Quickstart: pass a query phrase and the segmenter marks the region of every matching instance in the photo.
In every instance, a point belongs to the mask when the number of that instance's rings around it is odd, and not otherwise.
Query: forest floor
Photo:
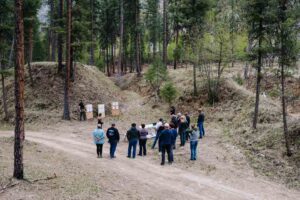
[[[11,179],[13,171],[13,128],[9,126],[4,127],[5,131],[0,131],[0,199],[123,199],[273,199],[300,199],[300,192],[298,187],[288,188],[284,182],[270,177],[276,177],[272,172],[278,170],[268,166],[269,177],[254,167],[253,163],[263,169],[264,165],[255,160],[250,160],[240,144],[246,141],[252,144],[251,148],[256,151],[256,144],[266,146],[253,139],[261,140],[260,134],[265,137],[263,141],[267,142],[268,134],[278,136],[278,145],[281,145],[281,133],[277,129],[281,129],[273,110],[277,110],[278,103],[271,100],[262,100],[262,115],[258,133],[253,133],[244,127],[249,125],[243,119],[249,119],[253,96],[252,92],[236,84],[231,86],[239,91],[223,88],[222,93],[227,93],[221,105],[207,107],[203,102],[206,98],[201,96],[194,101],[190,96],[191,75],[192,71],[183,69],[170,72],[171,77],[176,82],[183,100],[178,100],[179,111],[193,110],[199,106],[204,106],[207,114],[206,135],[199,143],[198,161],[189,161],[190,152],[188,143],[182,148],[178,147],[174,152],[175,160],[173,165],[160,166],[160,155],[157,150],[150,150],[151,140],[148,141],[148,153],[146,157],[139,156],[135,159],[126,158],[128,144],[124,139],[126,131],[134,121],[138,124],[155,122],[161,117],[168,119],[167,111],[169,106],[159,103],[155,103],[141,81],[135,84],[126,76],[119,81],[124,83],[122,90],[113,85],[111,81],[100,74],[96,74],[93,68],[85,67],[77,69],[82,73],[77,75],[79,79],[72,94],[76,102],[81,98],[79,94],[86,85],[90,86],[93,93],[89,94],[89,90],[85,91],[84,100],[92,98],[92,104],[98,103],[98,97],[105,103],[117,99],[121,104],[121,115],[117,117],[105,117],[104,129],[108,128],[111,123],[116,123],[122,138],[117,148],[117,159],[109,160],[109,143],[104,144],[104,157],[100,159],[96,158],[96,150],[92,140],[92,134],[97,120],[82,122],[74,120],[67,122],[57,119],[61,116],[56,109],[61,107],[57,103],[62,100],[54,98],[56,90],[61,91],[62,80],[52,81],[53,70],[44,67],[36,69],[38,76],[42,69],[47,75],[45,80],[40,78],[43,84],[39,84],[35,95],[28,97],[26,106],[30,109],[29,116],[26,126],[26,141],[24,146],[25,182]],[[278,150],[278,146],[271,147],[267,145],[266,150],[270,152],[283,152],[282,148]],[[45,91],[42,97],[39,91],[44,91],[47,82],[53,82],[50,89],[55,91]],[[253,156],[258,157],[257,153],[270,156],[263,148]],[[39,107],[45,107],[53,113],[53,117]],[[37,111],[35,99],[41,100]],[[76,115],[76,104],[73,104],[73,116]],[[283,159],[281,155],[271,159],[281,159],[279,165]],[[195,120],[195,112],[191,112],[192,120]],[[275,132],[270,128],[273,124],[277,128]],[[295,169],[284,163],[285,168]],[[107,97],[105,91],[113,91]],[[102,81],[98,89],[97,80]],[[41,119],[33,117],[41,115]],[[281,167],[276,173],[281,173]],[[94,77],[90,82],[89,76]],[[271,160],[265,161],[272,164]],[[126,87],[133,84],[131,88]],[[86,78],[85,73],[89,74]]]
[[[96,158],[95,147],[92,142],[91,133],[95,127],[95,121],[80,122],[76,121],[70,122],[62,122],[54,126],[40,127],[39,131],[27,131],[24,156],[26,179],[33,182],[12,180],[15,186],[6,190],[1,189],[11,181],[13,165],[13,147],[12,131],[0,131],[0,150],[0,199],[118,199],[247,199],[299,199],[300,195],[299,191],[288,189],[282,185],[271,181],[255,172],[249,165],[241,152],[235,146],[223,142],[223,133],[217,124],[208,124],[206,137],[200,141],[198,160],[194,162],[189,161],[189,143],[183,148],[178,148],[175,152],[175,161],[173,165],[160,166],[160,158],[158,152],[148,148],[148,156],[134,159],[126,159],[127,142],[121,140],[117,149],[117,158],[112,160],[108,158],[109,143],[104,145],[104,158],[100,159]],[[126,98],[122,110],[124,114],[117,118],[105,118],[105,130],[111,122],[115,122],[123,137],[125,132],[132,122],[152,122],[165,115],[162,108],[153,110],[149,105],[144,105],[144,98],[135,92],[124,90],[123,94]],[[34,182],[35,179],[42,179],[55,176],[49,180],[42,180]]]

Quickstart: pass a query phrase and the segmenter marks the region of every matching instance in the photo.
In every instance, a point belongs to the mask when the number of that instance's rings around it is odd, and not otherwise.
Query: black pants
[[[140,156],[144,155],[145,156],[147,152],[146,149],[146,147],[147,139],[140,139],[139,142],[139,155],[142,155]]]
[[[168,158],[168,162],[171,163],[173,162],[172,147],[172,145],[170,144],[165,144],[167,145],[162,145],[162,159],[161,164],[164,165],[165,163],[165,153],[167,150]]]
[[[81,120],[85,121],[86,119],[86,112],[82,111],[80,113],[80,121],[83,121]]]
[[[103,144],[96,144],[97,148],[96,151],[98,156],[102,156],[102,154]]]

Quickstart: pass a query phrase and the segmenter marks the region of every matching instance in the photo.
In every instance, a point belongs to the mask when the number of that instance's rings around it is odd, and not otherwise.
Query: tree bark
[[[58,73],[61,73],[63,68],[63,63],[62,65],[63,59],[63,34],[60,32],[58,35],[58,43],[57,41],[58,45]],[[59,24],[61,29],[63,29],[63,12],[64,4],[64,0],[59,0],[59,21],[60,19]]]
[[[54,30],[53,30],[55,25],[54,22],[54,12],[55,14],[54,7],[55,9],[54,4],[54,0],[51,0],[49,1],[50,5],[50,21],[51,31],[50,29],[51,35],[51,61],[53,61],[53,63],[56,59],[56,36]]]
[[[163,62],[166,67],[167,67],[167,43],[168,37],[167,39],[168,35],[168,21],[167,12],[168,0],[163,0]]]
[[[120,45],[119,56],[119,60],[118,73],[124,74],[123,73],[123,46],[124,30],[124,4],[123,0],[120,0],[120,43],[119,47]]]
[[[15,33],[16,41],[15,52],[16,50],[15,57],[15,110],[16,114],[15,119],[15,132],[14,155],[14,171],[13,176],[18,179],[24,179],[23,158],[23,143],[25,138],[24,117],[24,92],[25,80],[24,57],[24,30],[23,7],[24,3],[23,0],[15,0]]]
[[[94,65],[94,0],[92,0],[90,1],[91,7],[91,39],[90,54],[90,59],[89,63],[90,65]]]
[[[1,77],[2,93],[3,106],[4,114],[4,121],[8,121],[9,118],[8,117],[7,99],[7,93],[5,87],[5,77],[3,73],[1,73]],[[0,68],[1,70],[5,70],[5,67],[1,65],[3,64],[0,61]]]
[[[29,38],[28,45],[28,67],[30,82],[31,86],[34,86],[34,83],[32,75],[32,71],[31,64],[32,60],[33,44],[33,28],[31,25],[29,28],[29,36],[28,40]]]
[[[66,25],[67,28],[66,33],[67,31],[66,44],[66,63],[65,72],[66,70],[65,77],[65,81],[64,100],[64,106],[63,119],[66,120],[70,120],[69,100],[70,79],[71,58],[71,26],[72,20],[71,22],[72,12],[72,0],[67,0],[67,27]]]
[[[280,36],[281,42],[280,57],[281,77],[281,96],[283,124],[284,134],[286,148],[287,152],[287,156],[292,156],[292,153],[290,147],[289,140],[289,136],[287,122],[286,114],[287,116],[286,108],[285,89],[285,67],[284,60],[286,60],[287,54],[287,48],[285,40],[286,40],[286,36],[284,33],[283,27],[281,27],[281,32]],[[286,0],[282,0],[281,3],[280,7],[281,11],[280,19],[281,23],[287,22],[286,21],[286,13],[287,5],[286,7],[287,2]]]
[[[139,4],[139,0],[136,0],[136,10],[135,14],[136,28],[136,34],[135,45],[136,47],[135,52],[136,56],[135,54],[136,60],[135,62],[136,66],[136,71],[138,76],[141,76],[141,72],[140,59],[140,32],[139,28],[140,24],[139,23],[140,13]]]
[[[261,33],[259,35],[259,45],[258,56],[257,73],[256,91],[256,96],[255,107],[253,123],[253,128],[256,129],[257,127],[258,115],[259,109],[260,91],[260,85],[262,74],[261,75],[262,59],[262,49],[261,51],[262,45],[262,33]],[[262,20],[260,20],[259,28],[260,32],[263,32],[262,31],[263,27],[262,22]]]
[[[174,71],[177,67],[177,59],[178,61],[177,55],[178,51],[177,53],[178,49],[179,32],[178,27],[176,27],[176,31],[175,42],[175,47],[176,53],[175,51],[176,54],[174,58]]]

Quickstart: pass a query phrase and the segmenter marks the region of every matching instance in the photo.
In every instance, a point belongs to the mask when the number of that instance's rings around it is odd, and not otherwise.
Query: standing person
[[[142,124],[141,126],[141,130],[139,132],[139,154],[137,155],[142,156],[142,155],[146,156],[147,152],[146,148],[147,138],[148,132],[146,128],[145,130],[145,124]]]
[[[173,160],[172,145],[172,135],[170,130],[169,129],[169,124],[166,123],[164,126],[165,128],[161,133],[159,137],[160,145],[161,145],[162,155],[161,165],[164,165],[165,163],[165,154],[167,150],[168,158],[168,163],[171,164],[172,164]]]
[[[172,136],[172,149],[176,149],[176,141],[178,133],[177,134],[177,129],[173,123],[170,123],[170,129]]]
[[[185,115],[188,128],[189,130],[190,126],[190,117],[188,113],[185,114]],[[189,134],[186,134],[186,141],[190,140],[189,139]]]
[[[93,132],[94,143],[96,144],[96,150],[98,158],[102,158],[102,155],[103,145],[105,142],[105,136],[104,132],[102,128],[103,127],[98,124],[96,129]]]
[[[184,115],[183,114],[180,118],[179,127],[178,131],[180,136],[181,143],[180,146],[184,146],[186,141],[186,130],[188,129],[188,125],[186,119]]]
[[[163,126],[163,120],[161,117],[157,123],[156,122],[155,128],[156,132],[156,136],[154,141],[152,145],[152,149],[154,149],[156,144],[159,137],[160,132],[162,131],[164,127]]]
[[[98,122],[98,126],[99,124],[101,127],[102,129],[103,125],[103,120],[102,113],[99,113],[97,118]]]
[[[174,106],[171,106],[170,109],[170,115],[175,115],[176,111]]]
[[[81,99],[79,105],[80,117],[80,121],[83,121],[81,120],[85,121],[86,119],[86,110],[84,104],[82,100]]]
[[[110,158],[113,159],[111,158],[116,158],[115,155],[116,148],[117,146],[118,141],[119,143],[120,137],[119,132],[117,128],[115,128],[115,124],[113,123],[111,127],[108,129],[106,134],[110,144]]]
[[[178,120],[176,115],[174,114],[175,115],[171,115],[171,122],[174,126],[175,129],[179,128],[178,127]]]
[[[127,157],[130,158],[131,158],[131,151],[133,148],[132,158],[135,158],[136,156],[136,148],[139,136],[139,132],[136,127],[136,124],[134,123],[130,126],[132,127],[128,130],[126,135],[129,143],[128,146],[128,153]]]
[[[201,140],[204,135],[205,137],[204,123],[205,117],[204,113],[202,109],[198,109],[199,114],[198,118],[197,123],[199,129],[200,135],[199,137]]]
[[[191,155],[191,159],[189,160],[196,160],[197,158],[197,148],[198,142],[199,132],[196,126],[196,124],[195,126],[193,123],[192,128],[189,134],[190,136],[190,145]]]

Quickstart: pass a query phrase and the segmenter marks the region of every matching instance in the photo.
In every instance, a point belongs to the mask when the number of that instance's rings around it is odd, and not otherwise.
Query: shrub
[[[173,85],[171,82],[167,82],[169,83],[166,83],[160,91],[160,95],[167,103],[171,104],[176,98],[178,94],[177,90]]]

